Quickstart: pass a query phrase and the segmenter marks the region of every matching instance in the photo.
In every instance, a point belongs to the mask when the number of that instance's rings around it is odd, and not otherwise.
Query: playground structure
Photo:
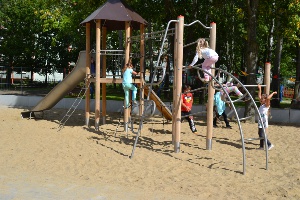
[[[90,93],[89,86],[91,82],[95,82],[95,130],[99,130],[100,122],[100,84],[102,84],[102,112],[103,122],[105,125],[106,109],[106,83],[122,83],[122,78],[106,78],[106,36],[107,30],[118,30],[124,27],[126,40],[125,45],[125,64],[130,60],[131,39],[132,40],[131,34],[132,29],[140,29],[140,71],[144,72],[144,51],[145,29],[146,21],[125,6],[121,9],[126,9],[135,19],[118,20],[114,19],[107,19],[107,12],[104,7],[108,9],[111,5],[120,7],[121,1],[109,0],[107,3],[100,7],[81,23],[86,29],[86,50],[80,52],[76,66],[73,71],[30,111],[21,113],[23,117],[30,117],[34,116],[34,112],[40,112],[51,108],[63,97],[65,93],[74,88],[80,81],[85,80],[85,87],[81,99],[85,96],[85,124],[89,127],[90,113]],[[139,111],[134,112],[140,117],[139,125],[131,155],[132,158],[142,129],[144,117],[150,117],[147,115],[143,105],[147,104],[153,106],[152,102],[148,104],[150,97],[157,107],[163,113],[166,118],[172,120],[172,140],[174,147],[174,152],[180,152],[181,111],[181,97],[183,62],[183,56],[184,40],[183,42],[184,27],[199,24],[210,31],[210,47],[215,50],[216,42],[216,23],[211,23],[209,27],[205,26],[198,20],[188,24],[184,24],[184,16],[178,16],[177,20],[170,20],[164,32],[164,36],[154,72],[150,83],[146,83],[142,76],[135,80],[140,90]],[[206,150],[212,150],[213,118],[214,94],[215,90],[222,90],[226,94],[233,109],[239,127],[242,144],[243,162],[243,173],[245,174],[246,159],[245,158],[245,140],[243,130],[240,122],[249,118],[239,118],[234,103],[242,99],[233,101],[217,77],[220,72],[224,73],[242,86],[245,92],[244,96],[248,96],[255,107],[257,114],[258,109],[252,97],[247,88],[257,86],[255,85],[249,85],[245,86],[235,77],[229,73],[221,69],[212,66],[212,73],[210,74],[202,70],[198,64],[192,67],[197,70],[198,75],[200,78],[200,71],[209,75],[212,79],[208,84],[207,128],[206,135]],[[165,75],[165,68],[160,66],[162,50],[166,36],[171,33],[175,35],[174,56],[173,104],[171,113],[163,103],[155,94],[152,89],[153,85],[161,83]],[[269,93],[270,63],[266,63],[265,76],[265,93]],[[91,48],[91,26],[95,24],[96,34],[96,48],[95,53]],[[132,113],[129,109],[124,109],[124,130],[128,131],[129,118]],[[92,77],[90,68],[91,58],[91,53],[95,54],[96,62],[96,74]],[[162,79],[154,84],[154,80],[155,76],[160,68],[163,72]],[[268,149],[266,149],[266,170],[268,167]],[[175,29],[168,29],[171,23],[175,23]],[[73,110],[66,114],[66,121],[71,115]],[[264,134],[265,144],[268,137]],[[258,120],[262,121],[260,115]],[[214,86],[215,82],[219,87]],[[76,105],[73,106],[76,110]]]

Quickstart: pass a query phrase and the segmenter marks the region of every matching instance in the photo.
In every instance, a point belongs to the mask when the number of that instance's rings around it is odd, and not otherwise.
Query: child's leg
[[[240,97],[243,96],[243,95],[236,86],[230,86],[232,87],[227,87],[227,91],[228,93],[232,92],[236,92],[234,93]]]
[[[258,133],[260,138],[264,138],[263,129],[261,128],[259,128],[259,132]],[[261,139],[260,142],[260,147],[263,148],[264,146],[264,142],[265,144],[264,139]],[[271,142],[267,139],[267,144],[269,148],[271,146]]]
[[[205,59],[203,63],[202,64],[202,69],[205,71],[209,73],[211,73],[211,65],[215,64],[218,60],[218,56],[215,56]],[[209,81],[210,77],[208,74],[204,72],[204,75],[205,81]]]
[[[197,132],[197,130],[194,123],[193,118],[193,116],[189,116],[188,118],[187,116],[187,119],[189,123],[190,128],[192,132]]]
[[[210,66],[206,67],[202,66],[202,69],[207,72],[211,74],[211,67]],[[208,73],[203,72],[204,74],[204,79],[205,81],[209,81],[210,79],[210,75],[206,74]]]
[[[129,105],[129,88],[131,87],[128,87],[128,84],[122,84],[125,95],[125,104],[127,108]]]
[[[226,127],[230,127],[229,122],[227,117],[227,113],[226,115],[225,110],[222,114],[224,120],[226,125]]]
[[[264,138],[263,134],[263,130],[264,129],[260,128],[259,127],[258,134],[260,138]],[[264,139],[260,139],[260,148],[263,148],[264,146]]]
[[[190,112],[184,111],[182,111],[181,114],[181,122],[183,122],[185,118],[188,122],[189,119],[189,116],[188,116]]]
[[[216,115],[213,120],[213,126],[217,126],[217,121],[220,116],[218,113],[219,112],[215,112]]]
[[[137,92],[137,88],[132,84],[131,83],[130,90],[132,90],[132,101],[135,101],[136,99]]]

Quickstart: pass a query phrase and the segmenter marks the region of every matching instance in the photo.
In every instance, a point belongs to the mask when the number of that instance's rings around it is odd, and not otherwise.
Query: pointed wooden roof
[[[108,31],[109,30],[124,30],[125,28],[125,21],[130,21],[133,28],[134,29],[138,30],[140,28],[140,24],[144,24],[147,25],[147,21],[145,20],[130,7],[122,0],[108,0],[106,3],[101,6],[83,21],[82,20],[81,25],[85,25],[85,24],[90,22],[94,22],[94,20],[101,20],[101,26],[106,26]]]

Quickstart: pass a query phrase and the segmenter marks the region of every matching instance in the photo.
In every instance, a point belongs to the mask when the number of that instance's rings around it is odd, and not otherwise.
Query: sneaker
[[[219,127],[217,125],[213,125],[214,129],[215,128]]]
[[[197,130],[191,131],[194,133],[192,134],[198,135],[198,134]]]
[[[259,147],[259,148],[256,149],[258,150],[264,150],[264,148],[263,147]]]
[[[268,150],[271,150],[274,146],[272,143],[268,148]]]
[[[231,129],[232,129],[232,126],[230,125],[229,125],[224,128]]]

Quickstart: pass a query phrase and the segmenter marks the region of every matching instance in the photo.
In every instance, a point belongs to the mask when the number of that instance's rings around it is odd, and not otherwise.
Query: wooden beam
[[[120,78],[100,78],[100,83],[122,83],[123,80]],[[133,78],[133,83],[141,83],[141,80],[138,78],[134,79]],[[90,78],[91,83],[92,82],[94,82],[97,80],[94,78]]]

